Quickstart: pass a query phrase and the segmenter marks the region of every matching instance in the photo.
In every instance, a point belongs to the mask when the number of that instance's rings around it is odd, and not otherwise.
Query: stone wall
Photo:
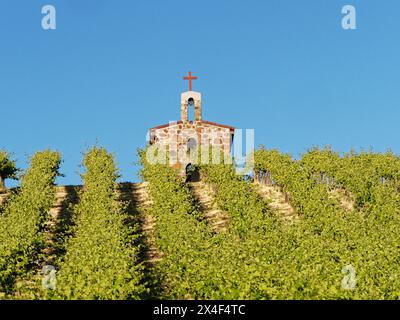
[[[175,167],[184,170],[188,164],[193,162],[193,157],[194,149],[196,149],[196,152],[201,152],[198,147],[205,152],[211,147],[217,147],[223,151],[226,155],[230,155],[231,144],[233,137],[233,128],[203,121],[186,122],[180,121],[167,125],[154,128],[150,131],[150,143],[153,144],[162,149],[168,146],[169,150],[170,164]],[[196,148],[190,148],[194,145]]]

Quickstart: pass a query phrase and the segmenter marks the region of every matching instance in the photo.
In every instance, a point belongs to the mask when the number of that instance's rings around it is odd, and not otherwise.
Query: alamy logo
[[[42,19],[41,25],[44,30],[55,30],[56,28],[56,10],[54,6],[50,5],[45,5],[44,7],[43,5],[41,12],[45,15]]]
[[[47,265],[42,268],[42,273],[44,276],[42,280],[42,286],[44,289],[55,290],[57,281],[56,276],[57,271],[54,266],[50,265]]]
[[[346,275],[343,278],[341,283],[342,289],[347,290],[354,290],[356,286],[357,282],[356,277],[356,273],[355,268],[351,265],[347,265],[342,268],[342,273]]]
[[[164,135],[162,142],[160,137],[155,137],[151,138],[151,133],[147,134],[147,141],[153,140],[155,142],[149,146],[146,152],[146,159],[151,164],[165,164],[174,165],[180,163],[190,163],[195,165],[200,164],[204,165],[213,164],[234,164],[237,175],[246,175],[253,171],[254,163],[254,129],[246,129],[244,133],[242,129],[235,129],[235,138],[233,142],[232,149],[223,148],[230,145],[232,137],[228,129],[225,133],[222,129],[208,129],[198,133],[191,129],[183,128],[178,131],[174,129],[176,122],[170,122],[169,128],[164,129],[168,132],[160,133]],[[245,134],[245,139],[242,138]]]
[[[354,6],[350,5],[344,5],[342,9],[341,13],[346,15],[342,18],[342,28],[345,30],[354,30],[357,28],[356,25],[356,10]]]

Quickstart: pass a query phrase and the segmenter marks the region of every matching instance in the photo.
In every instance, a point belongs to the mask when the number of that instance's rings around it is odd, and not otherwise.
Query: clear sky
[[[297,155],[313,145],[332,145],[336,150],[347,151],[352,147],[384,151],[388,148],[400,154],[399,124],[400,112],[400,0],[258,0],[147,1],[129,0],[0,0],[0,109],[1,125],[0,146],[14,153],[20,167],[26,168],[27,155],[48,147],[61,151],[64,159],[62,171],[67,177],[58,179],[61,184],[80,184],[80,165],[83,150],[97,143],[115,153],[124,181],[137,181],[136,148],[145,146],[147,129],[179,118],[180,93],[188,88],[182,78],[190,69],[198,78],[193,88],[203,94],[203,118],[245,129],[254,127],[256,145],[260,144]],[[46,31],[41,28],[42,5],[53,4],[57,11],[57,29]],[[343,30],[341,8],[347,4],[354,5],[357,11],[357,30]]]

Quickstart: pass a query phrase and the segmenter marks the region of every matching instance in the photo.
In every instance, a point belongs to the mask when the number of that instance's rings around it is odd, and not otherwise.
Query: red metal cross
[[[192,77],[192,73],[193,72],[189,71],[189,76],[186,76],[182,79],[190,81],[189,82],[189,91],[192,91],[192,82],[193,80],[197,80],[197,77],[193,76]]]

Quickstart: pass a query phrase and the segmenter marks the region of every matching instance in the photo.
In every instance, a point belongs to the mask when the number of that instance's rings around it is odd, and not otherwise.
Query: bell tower
[[[189,84],[189,91],[183,92],[181,95],[181,118],[180,120],[185,123],[189,121],[188,116],[188,108],[194,107],[194,111],[195,117],[194,121],[196,122],[202,120],[201,109],[201,94],[192,90],[192,81],[197,79],[197,77],[193,76],[191,71],[189,71],[189,75],[184,77],[183,80],[188,80]]]
[[[194,114],[195,116],[194,121],[200,121],[202,120],[201,109],[201,95],[199,92],[191,91],[186,91],[181,94],[181,118],[180,120],[185,123],[189,121],[188,116],[188,108],[193,108],[194,106]]]

